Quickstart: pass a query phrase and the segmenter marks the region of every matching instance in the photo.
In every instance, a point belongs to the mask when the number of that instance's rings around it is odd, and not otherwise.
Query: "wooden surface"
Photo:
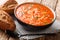
[[[28,1],[32,1],[33,2],[34,1],[34,2],[37,2],[47,6],[53,9],[56,13],[57,14],[57,20],[60,21],[60,0],[28,0]],[[58,33],[54,35],[47,35],[43,37],[37,38],[32,40],[60,40],[60,33]],[[19,40],[19,38],[14,38],[14,37],[9,36],[8,34],[4,33],[3,31],[0,31],[0,40]],[[24,0],[26,2],[27,0]],[[20,0],[19,0],[20,1]],[[20,2],[19,3],[20,3]]]
[[[38,38],[32,40],[60,40],[60,33],[56,33],[58,34],[50,35],[48,35]],[[2,31],[0,31],[0,40],[18,40],[20,39],[16,37],[12,37]],[[22,39],[25,40],[27,39]]]
[[[15,38],[12,36],[10,36],[6,33],[2,31],[0,31],[0,40],[18,40],[18,38],[16,36]]]

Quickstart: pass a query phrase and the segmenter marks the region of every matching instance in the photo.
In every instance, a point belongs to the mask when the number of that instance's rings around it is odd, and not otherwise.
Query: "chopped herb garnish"
[[[46,24],[50,24],[48,22],[44,22],[46,26]]]
[[[30,6],[33,6],[33,4],[30,4]]]
[[[41,18],[37,16],[33,18],[37,19],[39,18]]]

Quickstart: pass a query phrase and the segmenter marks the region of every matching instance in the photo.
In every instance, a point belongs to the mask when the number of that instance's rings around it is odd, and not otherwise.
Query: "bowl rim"
[[[56,19],[57,17],[57,15],[55,11],[51,8],[47,6],[40,3],[30,2],[24,2],[26,3],[22,3],[16,6],[14,10],[14,14],[17,19],[20,20],[16,15],[16,12],[19,7],[24,4],[32,4],[30,3],[35,4],[37,4],[42,5],[46,7],[51,10],[54,15],[54,18],[52,22],[50,23],[49,24],[53,23]],[[29,25],[30,25],[30,24],[29,23]],[[47,25],[48,25],[48,24],[47,24]]]

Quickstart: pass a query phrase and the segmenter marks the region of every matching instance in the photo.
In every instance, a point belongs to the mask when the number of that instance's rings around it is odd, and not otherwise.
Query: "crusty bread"
[[[14,31],[16,27],[15,28],[15,24],[13,20],[8,14],[9,13],[4,12],[6,11],[0,10],[0,29],[5,30],[7,30]]]
[[[14,10],[14,9],[17,5],[18,3],[14,0],[9,0],[5,2],[1,2],[4,4],[0,5],[0,9],[4,10],[5,11],[10,14],[13,14]]]

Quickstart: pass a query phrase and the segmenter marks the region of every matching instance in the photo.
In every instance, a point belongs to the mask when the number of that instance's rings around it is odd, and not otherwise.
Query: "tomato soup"
[[[21,5],[17,8],[16,13],[16,15],[19,20],[27,24],[37,26],[42,26],[47,25],[53,22],[54,18],[54,15],[52,11],[47,7],[43,5],[35,3],[26,3]]]

